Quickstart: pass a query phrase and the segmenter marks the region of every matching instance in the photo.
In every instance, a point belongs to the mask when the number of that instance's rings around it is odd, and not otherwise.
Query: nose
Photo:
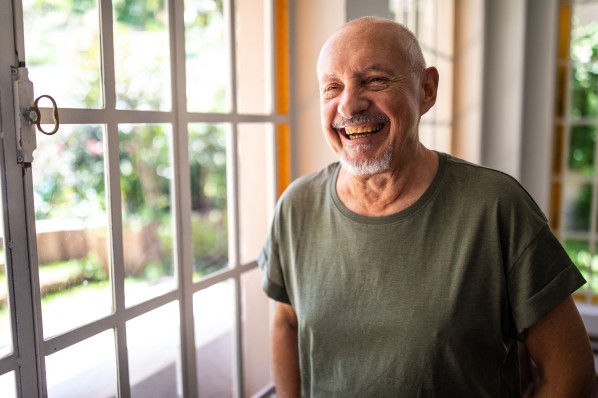
[[[358,114],[366,110],[369,106],[369,101],[362,91],[360,87],[356,86],[347,85],[340,96],[337,111],[342,117],[349,119]]]

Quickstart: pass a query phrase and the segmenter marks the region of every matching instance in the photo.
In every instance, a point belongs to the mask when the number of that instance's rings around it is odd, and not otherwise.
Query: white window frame
[[[114,90],[114,50],[112,46],[112,7],[110,1],[99,1],[103,37],[102,50],[104,63],[105,109],[91,110],[59,109],[62,124],[105,124],[107,132],[106,136],[108,152],[107,191],[118,193],[110,196],[109,209],[113,242],[122,242],[122,227],[119,173],[118,125],[125,123],[170,123],[173,127],[173,159],[176,170],[172,181],[173,211],[175,222],[175,261],[178,286],[175,290],[127,308],[124,299],[124,267],[113,267],[112,277],[115,312],[106,317],[62,334],[44,340],[41,331],[41,316],[35,231],[35,221],[30,218],[33,213],[31,168],[16,162],[16,137],[11,88],[12,82],[5,66],[24,61],[23,26],[12,27],[13,12],[17,21],[22,21],[22,9],[20,0],[0,4],[0,21],[3,40],[0,44],[0,101],[2,141],[1,159],[4,169],[2,179],[6,244],[9,254],[7,260],[10,298],[13,310],[11,314],[14,353],[0,359],[0,375],[15,371],[18,397],[46,396],[47,392],[45,382],[44,357],[107,330],[115,330],[118,382],[118,396],[130,397],[126,334],[126,321],[178,300],[181,320],[181,340],[182,394],[186,397],[198,396],[195,339],[193,316],[193,294],[226,280],[234,281],[235,290],[234,357],[234,396],[244,396],[243,327],[243,309],[241,277],[256,268],[257,262],[241,263],[239,259],[240,241],[239,223],[240,212],[250,210],[252,203],[238,203],[239,182],[237,173],[238,153],[237,133],[240,123],[271,124],[268,164],[272,178],[268,187],[269,208],[273,207],[277,193],[276,137],[274,125],[291,123],[289,114],[276,114],[273,104],[268,114],[238,114],[236,106],[237,83],[234,72],[230,75],[232,110],[228,113],[195,113],[175,104],[185,104],[185,78],[183,0],[169,0],[172,89],[173,110],[168,112],[115,111],[116,97]],[[196,282],[192,278],[192,249],[190,239],[183,239],[191,236],[189,171],[187,123],[227,123],[231,125],[227,150],[229,221],[229,268]],[[275,71],[273,32],[276,0],[265,0],[266,33],[270,55],[266,64]],[[232,71],[236,71],[235,36],[235,0],[226,1],[226,17],[229,27],[228,44]],[[123,264],[123,249],[121,244],[113,244],[111,254],[115,264]],[[257,395],[267,396],[274,390],[270,382]],[[275,103],[275,81],[270,86],[271,103]],[[42,120],[50,120],[50,109],[42,109]],[[18,59],[14,55],[14,42],[18,48]],[[5,40],[15,32],[17,36],[14,40]]]

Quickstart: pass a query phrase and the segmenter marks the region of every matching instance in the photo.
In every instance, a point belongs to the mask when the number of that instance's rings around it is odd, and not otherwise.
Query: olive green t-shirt
[[[336,163],[317,173],[300,178],[291,185],[277,205],[270,235],[258,259],[264,274],[263,288],[272,299],[292,304],[297,314],[302,392],[303,397],[520,397],[517,343],[523,331],[556,306],[585,282],[547,225],[545,217],[525,190],[512,178],[502,173],[468,163],[441,153],[438,173],[423,196],[409,208],[396,214],[382,217],[368,217],[353,213],[342,204],[336,193],[335,184],[340,166]]]

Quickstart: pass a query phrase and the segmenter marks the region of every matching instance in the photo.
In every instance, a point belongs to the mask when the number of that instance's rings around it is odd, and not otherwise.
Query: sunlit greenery
[[[595,22],[585,25],[576,24],[572,32],[571,49],[571,59],[573,63],[572,95],[571,104],[571,117],[589,117],[597,115],[598,107],[598,93],[597,89],[598,77],[598,23]]]
[[[124,228],[144,230],[142,239],[158,256],[149,258],[139,274],[135,272],[126,274],[150,282],[159,280],[165,274],[173,275],[172,178],[175,171],[172,156],[173,134],[179,134],[162,125],[119,125],[119,147],[120,196]],[[105,131],[102,125],[71,126],[71,133],[62,135],[53,145],[61,150],[47,156],[57,157],[57,161],[49,160],[35,163],[35,189],[36,219],[54,223],[58,231],[64,224],[64,219],[84,218],[94,215],[107,218],[108,210],[106,179],[107,164]],[[228,260],[226,181],[226,148],[225,135],[219,126],[206,124],[190,132],[189,164],[192,214],[192,236],[195,273],[201,276],[225,266]],[[119,67],[125,61],[137,66],[136,73],[146,77],[143,86],[131,82],[128,73],[116,74],[117,106],[121,109],[163,109],[164,84],[170,86],[170,80],[162,78],[160,64],[146,58],[135,58],[139,52],[117,48],[124,44],[117,40],[115,44],[115,58],[122,54],[127,59],[114,59]],[[114,0],[113,7],[115,33],[131,35],[138,41],[143,34],[151,40],[161,34],[168,39],[166,0]],[[49,29],[55,29],[68,19],[68,23],[80,26],[97,21],[98,5],[97,0],[30,0],[28,7],[43,18]],[[223,17],[222,0],[203,0],[189,3],[194,6],[184,10],[187,26],[198,34],[209,30],[212,20]],[[83,258],[61,264],[63,269],[75,269],[80,277],[64,277],[69,280],[90,282],[108,280],[108,266],[99,259]],[[70,92],[83,107],[95,108],[103,101],[101,74],[89,73],[83,81],[86,86]],[[95,65],[101,40],[91,37],[77,49],[83,72],[87,64]],[[32,70],[56,63],[57,55],[48,50],[32,53],[28,62]],[[214,46],[208,33],[202,42],[193,43],[193,57]],[[222,108],[224,88],[217,89],[221,98],[214,101],[214,110]],[[40,272],[50,271],[57,264],[42,263]],[[168,56],[157,60],[170,64]]]
[[[571,81],[570,116],[573,121],[570,127],[570,135],[568,159],[569,171],[588,178],[594,178],[596,171],[595,167],[596,127],[594,118],[598,115],[598,22],[593,22],[583,25],[574,18],[570,48],[572,67]],[[574,203],[570,204],[567,216],[567,230],[579,232],[589,232],[592,222],[592,208],[593,194],[592,183],[578,184]],[[588,241],[580,239],[565,239],[564,245],[567,252],[589,283],[589,288],[598,294],[598,286],[592,279],[592,275],[598,274],[598,254],[595,249],[590,246]]]

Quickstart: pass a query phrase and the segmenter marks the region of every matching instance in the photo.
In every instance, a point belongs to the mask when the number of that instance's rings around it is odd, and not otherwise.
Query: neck
[[[389,170],[378,174],[359,176],[353,175],[341,167],[336,187],[339,198],[347,208],[358,214],[369,216],[383,216],[393,214],[405,209],[410,206],[421,197],[430,185],[436,174],[438,167],[438,154],[421,146],[417,150],[413,151],[407,156],[399,156],[399,164],[395,165]]]

